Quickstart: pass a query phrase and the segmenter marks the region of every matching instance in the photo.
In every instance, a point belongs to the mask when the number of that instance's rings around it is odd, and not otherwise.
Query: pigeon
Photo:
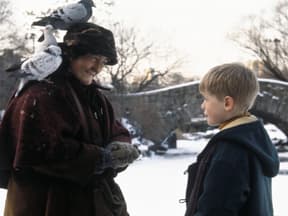
[[[51,45],[53,45],[57,46],[57,41],[54,35],[53,36],[54,29],[52,25],[46,25],[43,31],[43,40],[39,45],[37,48],[36,52],[40,52],[44,50]]]
[[[62,62],[62,55],[61,57],[62,52],[61,48],[59,46],[51,45],[45,49],[41,51],[37,52],[29,58],[28,58],[21,62],[18,66],[18,68],[15,66],[10,68],[5,71],[8,72],[14,72],[13,76],[18,77],[20,78],[20,82],[17,90],[15,94],[14,94],[16,98],[18,94],[28,81],[33,80],[42,80],[54,72],[58,69]]]
[[[28,58],[19,64],[21,65],[17,68],[17,67],[7,69],[6,72],[10,72],[15,71],[13,72],[18,72],[15,76],[20,78],[20,82],[18,86],[18,88],[14,95],[15,95],[15,98],[23,88],[27,82],[28,83],[31,80],[42,80],[54,72],[58,69],[62,62],[62,55],[61,57],[62,52],[61,48],[59,46],[51,45],[42,51],[38,52],[37,52],[29,58]]]
[[[61,56],[61,50],[59,46],[54,35],[53,34],[53,27],[50,25],[46,25],[43,31],[44,39],[45,40],[38,44],[38,47],[36,47],[36,50],[32,57],[24,59],[24,60],[19,63],[13,65],[9,67],[6,71],[7,72],[21,71],[23,66],[23,64],[28,64],[26,63],[30,61],[34,62],[36,58],[39,58],[36,56],[49,56],[49,50],[47,53],[47,49],[49,46],[50,48],[50,51],[52,48],[52,53],[56,51],[57,52],[56,56],[58,56],[58,53],[59,51]],[[54,46],[52,47],[50,47],[52,44]],[[53,47],[57,46],[58,48]],[[24,71],[27,73],[27,70]],[[15,76],[19,76],[19,74]],[[38,59],[37,62],[39,61]]]
[[[65,30],[67,30],[72,24],[82,22],[87,22],[90,18],[92,15],[92,7],[96,7],[95,6],[92,0],[82,0],[78,2],[65,5],[53,11],[49,16],[43,17],[39,20],[32,23],[32,26],[45,26],[49,24],[53,26],[54,29]]]
[[[46,77],[52,73],[56,71],[61,64],[62,62],[62,55],[61,57],[62,52],[60,46],[50,45],[44,50],[36,53],[21,64],[21,71],[23,76],[28,78],[29,79],[38,80],[42,80]]]

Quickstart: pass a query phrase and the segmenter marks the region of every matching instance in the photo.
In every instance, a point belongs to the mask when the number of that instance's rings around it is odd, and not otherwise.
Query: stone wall
[[[194,81],[184,84],[152,91],[126,95],[109,95],[115,108],[117,116],[125,116],[131,120],[139,123],[142,127],[144,137],[146,137],[157,143],[161,142],[168,134],[172,130],[179,128],[184,131],[201,130],[201,127],[207,128],[201,109],[202,98],[198,91],[199,81]],[[276,125],[288,136],[288,83],[284,82],[266,79],[259,79],[260,87],[260,93],[257,97],[255,104],[251,111],[253,113],[260,117],[265,121],[270,122]]]
[[[12,65],[12,64],[20,61],[20,56],[13,53],[13,50],[4,50],[3,54],[0,58],[0,66],[1,64],[0,71],[0,110],[5,109],[7,102],[15,89],[15,88],[17,84],[17,80],[15,77],[11,77],[5,70]]]
[[[260,93],[257,98],[254,106],[251,112],[260,117],[265,121],[270,122],[276,125],[280,129],[288,136],[288,82],[284,82],[267,79],[260,79]]]
[[[125,116],[131,120],[137,122],[141,125],[144,137],[147,137],[155,142],[159,142],[168,135],[169,131],[179,128],[186,130],[192,126],[193,119],[202,119],[203,117],[200,107],[202,100],[202,98],[198,91],[198,81],[194,81],[181,85],[179,85],[158,90],[126,95],[111,95],[109,96],[114,106],[117,116]]]

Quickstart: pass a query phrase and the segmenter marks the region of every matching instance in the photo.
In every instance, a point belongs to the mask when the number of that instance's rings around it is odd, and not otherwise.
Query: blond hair
[[[236,106],[241,112],[245,112],[249,110],[253,105],[257,95],[259,91],[259,85],[255,74],[249,69],[242,64],[238,63],[231,63],[217,66],[209,70],[207,74],[205,74],[200,83],[199,88],[199,92],[206,92],[217,97],[217,99],[222,100],[226,96],[230,96],[234,99]]]

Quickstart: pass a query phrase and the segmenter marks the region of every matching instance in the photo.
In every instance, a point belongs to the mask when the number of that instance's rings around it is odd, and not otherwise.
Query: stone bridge
[[[184,131],[201,130],[208,129],[200,107],[202,102],[202,98],[198,91],[199,80],[184,84],[151,91],[126,95],[118,95],[110,96],[114,104],[117,116],[125,116],[130,120],[140,125],[144,136],[152,140],[157,143],[161,142],[167,135],[171,131],[178,128]],[[280,129],[288,136],[288,83],[284,82],[267,79],[259,79],[260,87],[260,92],[252,109],[251,112],[264,120],[265,122],[269,122],[275,125]]]

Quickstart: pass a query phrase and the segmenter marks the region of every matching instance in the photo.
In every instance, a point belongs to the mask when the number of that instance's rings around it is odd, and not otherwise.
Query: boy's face
[[[217,126],[229,119],[229,114],[227,111],[225,103],[226,103],[224,97],[222,101],[217,98],[217,97],[206,92],[201,92],[202,95],[204,99],[201,105],[201,107],[204,112],[204,114],[207,119],[207,121],[208,125],[213,126]]]

